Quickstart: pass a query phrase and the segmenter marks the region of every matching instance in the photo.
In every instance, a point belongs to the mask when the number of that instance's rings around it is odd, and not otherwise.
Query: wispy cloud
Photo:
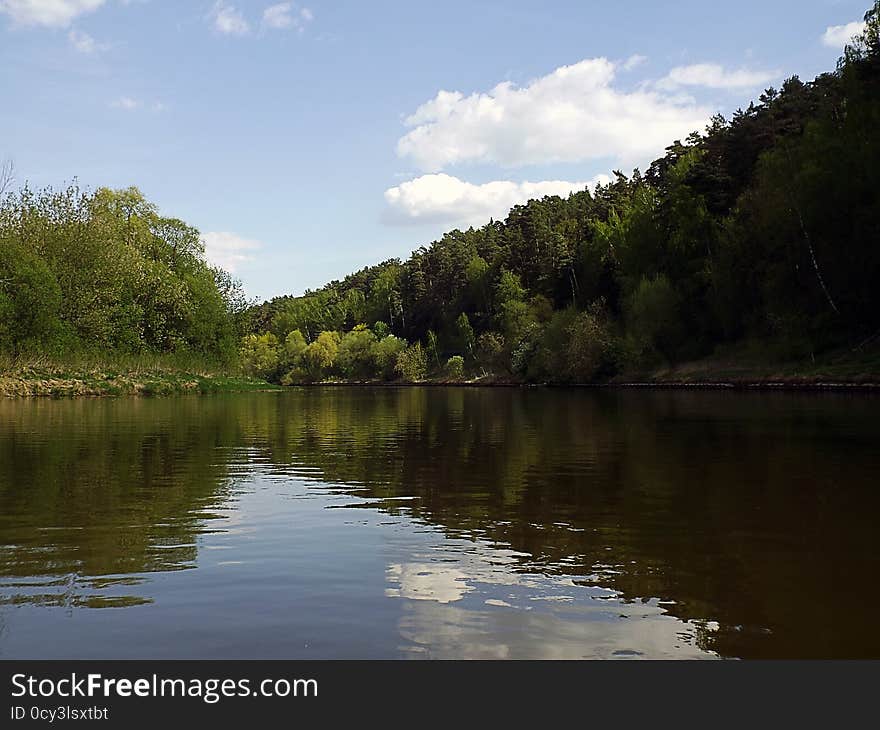
[[[209,262],[231,273],[235,272],[239,265],[253,259],[252,253],[263,247],[259,241],[244,238],[234,233],[228,232],[209,232],[202,234],[202,240],[205,246],[205,255]]]
[[[264,28],[275,30],[295,30],[301,33],[305,30],[306,25],[312,21],[314,16],[311,10],[305,7],[299,8],[292,2],[282,2],[266,8],[263,13],[262,24]]]
[[[831,48],[842,49],[856,36],[860,35],[864,32],[866,25],[864,21],[856,21],[844,25],[832,26],[828,27],[821,38],[823,45]]]
[[[217,0],[209,14],[209,16],[216,31],[225,35],[247,35],[250,31],[250,25],[238,9],[234,6],[227,3],[222,0]]]
[[[109,107],[125,111],[131,112],[143,109],[158,113],[166,111],[167,107],[165,103],[161,101],[156,101],[149,103],[144,100],[124,95],[115,99],[109,103]]]
[[[627,59],[622,65],[621,68],[625,71],[630,71],[644,64],[648,59],[646,56],[638,54],[634,54]]]
[[[105,4],[106,0],[0,0],[0,13],[9,16],[14,24],[26,26],[39,25],[51,27],[66,27],[78,16],[95,11],[100,7]]]
[[[671,70],[668,75],[657,83],[658,88],[669,90],[690,86],[718,89],[735,90],[757,88],[769,83],[780,77],[780,72],[776,71],[741,69],[729,70],[718,64],[704,63],[677,67]]]
[[[68,33],[68,40],[73,48],[80,53],[89,55],[101,52],[106,50],[110,47],[109,44],[98,43],[94,38],[87,33],[76,29],[71,29]]]
[[[122,96],[110,102],[110,107],[120,109],[127,111],[133,111],[143,107],[143,101],[126,96]]]

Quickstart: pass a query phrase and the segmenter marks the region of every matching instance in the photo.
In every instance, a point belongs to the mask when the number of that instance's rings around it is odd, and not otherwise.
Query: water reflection
[[[862,397],[695,393],[633,393],[407,388],[403,389],[312,389],[266,394],[156,400],[0,402],[0,656],[495,657],[880,657],[880,639],[872,624],[879,556],[872,519],[878,506],[876,400]]]

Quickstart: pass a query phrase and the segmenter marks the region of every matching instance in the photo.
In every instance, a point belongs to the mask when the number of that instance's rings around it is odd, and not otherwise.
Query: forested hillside
[[[290,383],[332,377],[420,380],[428,373],[455,378],[487,372],[535,381],[590,381],[659,364],[703,357],[730,343],[756,342],[770,357],[808,359],[833,348],[857,347],[880,330],[880,66],[880,1],[866,16],[868,30],[848,47],[836,70],[805,84],[795,76],[728,119],[717,115],[706,130],[674,143],[645,172],[616,173],[613,183],[563,198],[550,197],[513,208],[506,219],[465,231],[453,230],[404,261],[390,260],[303,295],[272,300],[251,310],[251,332],[242,349],[245,363],[255,372]]]
[[[866,16],[866,32],[848,46],[836,69],[806,84],[794,76],[727,119],[717,115],[706,129],[674,143],[646,171],[615,172],[613,182],[563,198],[549,197],[513,208],[506,219],[465,231],[454,230],[404,260],[389,260],[299,297],[282,297],[249,309],[238,283],[206,262],[198,231],[179,220],[162,216],[136,189],[0,192],[0,356],[16,359],[35,355],[63,361],[77,355],[190,355],[287,384],[328,379],[386,380],[461,379],[484,375],[528,381],[587,382],[698,359],[747,343],[770,358],[809,361],[825,352],[877,342],[880,323],[880,0]]]

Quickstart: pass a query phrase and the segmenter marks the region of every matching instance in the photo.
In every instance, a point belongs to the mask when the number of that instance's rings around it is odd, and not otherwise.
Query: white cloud
[[[109,107],[121,110],[131,112],[142,109],[147,109],[157,114],[166,111],[168,107],[164,102],[160,101],[146,102],[141,99],[123,95],[114,100],[109,103]]]
[[[864,32],[866,25],[864,21],[857,21],[842,25],[828,27],[822,37],[822,42],[825,46],[837,49],[842,49],[856,36],[860,35]]]
[[[263,14],[263,24],[267,27],[275,29],[283,29],[291,27],[294,21],[292,15],[293,3],[289,2],[274,5],[266,8]]]
[[[305,25],[313,20],[313,13],[307,8],[303,8],[297,11],[294,2],[283,2],[269,7],[264,10],[262,22],[264,28],[279,30],[294,29],[302,33],[305,29]]]
[[[121,109],[127,111],[132,111],[141,108],[143,104],[140,100],[126,96],[122,96],[110,103],[110,107]]]
[[[476,93],[466,96],[459,92],[440,91],[435,98],[420,106],[404,123],[412,129],[398,141],[397,150],[399,156],[409,158],[424,171],[436,172],[454,164],[466,162],[486,162],[509,166],[581,161],[611,158],[622,164],[643,162],[662,152],[669,142],[705,126],[712,110],[649,88],[627,93],[613,88],[617,65],[604,58],[597,58],[561,67],[521,88],[505,81],[486,93]]]
[[[217,0],[214,5],[209,15],[213,23],[215,30],[226,35],[245,35],[250,32],[250,27],[247,21],[241,13],[233,6],[228,4],[222,0]]]
[[[630,71],[644,64],[648,60],[646,56],[637,54],[634,54],[627,59],[622,65],[622,69],[625,71]]]
[[[403,224],[442,223],[463,228],[484,225],[490,218],[503,219],[513,206],[550,195],[567,196],[569,193],[595,187],[598,182],[608,183],[609,177],[602,175],[588,182],[551,181],[531,182],[495,181],[483,184],[472,184],[444,173],[424,175],[386,190],[385,197],[388,207],[388,222]]]
[[[684,86],[696,86],[717,89],[745,89],[759,87],[778,78],[780,74],[776,71],[760,71],[744,69],[728,70],[719,64],[704,63],[685,66],[673,68],[666,77],[657,83],[658,87],[665,90],[671,90]]]
[[[0,13],[8,15],[16,25],[39,25],[55,27],[64,27],[70,24],[72,20],[80,15],[94,11],[103,5],[106,0],[0,0]]]
[[[252,260],[253,257],[247,254],[261,248],[261,242],[244,238],[229,232],[209,232],[202,234],[202,240],[205,246],[205,256],[210,263],[231,273],[235,272],[239,264]]]
[[[107,45],[96,42],[94,38],[87,33],[72,28],[68,33],[68,39],[73,48],[79,53],[88,54],[93,54],[102,51],[107,50]]]

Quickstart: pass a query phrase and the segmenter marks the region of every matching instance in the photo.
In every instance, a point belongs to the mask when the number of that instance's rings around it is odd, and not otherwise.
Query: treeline
[[[453,380],[463,379],[465,372],[465,362],[462,356],[454,355],[441,364],[436,334],[428,332],[428,345],[424,348],[419,340],[411,344],[389,332],[387,325],[377,321],[372,330],[362,323],[347,333],[336,331],[322,331],[310,344],[299,329],[293,330],[281,341],[271,332],[260,335],[252,334],[244,338],[241,350],[242,362],[251,373],[262,377],[279,380],[284,385],[325,380],[329,378],[341,378],[349,380],[373,380],[418,382],[425,379],[429,374]]]
[[[721,345],[752,342],[772,357],[799,359],[873,338],[880,327],[880,103],[880,1],[866,15],[867,31],[848,46],[836,70],[805,84],[795,76],[728,119],[717,115],[705,131],[676,142],[644,172],[618,173],[610,184],[562,198],[550,197],[513,208],[504,222],[494,221],[479,229],[454,230],[404,261],[390,260],[298,297],[281,297],[251,309],[249,348],[262,347],[271,354],[262,365],[247,351],[244,360],[263,373],[289,382],[367,372],[394,378],[395,372],[375,351],[391,336],[400,352],[418,352],[419,367],[406,374],[406,359],[395,375],[446,372],[448,357],[462,357],[468,373],[510,374],[529,380],[582,381],[709,355]],[[350,359],[358,348],[373,355]]]
[[[0,200],[0,354],[19,358],[37,354],[63,361],[73,355],[91,355],[184,353],[224,365],[236,362],[248,305],[238,284],[225,271],[207,265],[199,232],[178,219],[162,217],[137,189],[84,191],[73,185],[61,191],[47,189],[36,193],[27,188]]]

